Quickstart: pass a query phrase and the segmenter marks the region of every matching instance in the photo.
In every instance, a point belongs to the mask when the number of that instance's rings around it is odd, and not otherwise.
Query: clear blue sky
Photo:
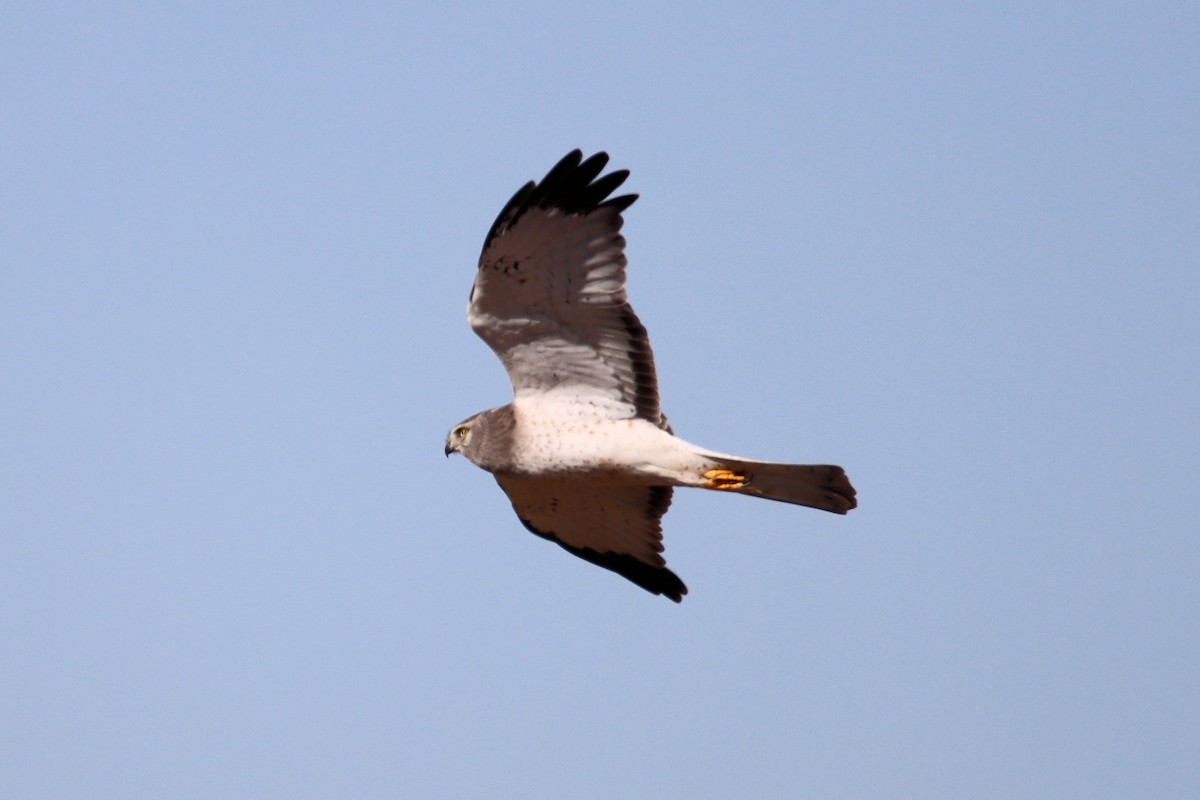
[[[1200,433],[1200,7],[1196,3],[616,4],[9,4],[0,15],[0,788],[5,798],[472,797],[507,798],[1176,798],[1200,796]],[[627,215],[631,296],[656,345],[664,406],[681,436],[716,449],[769,459],[843,463],[860,491],[861,507],[846,518],[750,499],[681,490],[665,522],[668,561],[692,591],[678,607],[525,533],[490,476],[441,453],[451,423],[510,397],[502,367],[465,324],[464,307],[484,232],[510,193],[575,147],[608,150],[642,197]]]

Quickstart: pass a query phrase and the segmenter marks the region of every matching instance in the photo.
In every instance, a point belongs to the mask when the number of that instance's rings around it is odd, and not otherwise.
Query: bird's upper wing
[[[497,481],[509,497],[519,518],[530,531],[558,544],[572,554],[617,573],[650,592],[663,595],[679,603],[688,590],[677,575],[667,568],[662,553],[661,519],[671,502],[672,488],[659,486],[595,484],[578,481],[518,477],[506,474],[496,476]]]
[[[601,152],[585,160],[577,149],[565,157],[539,183],[531,182],[522,187],[505,206],[487,234],[469,303],[468,319],[473,329],[498,354],[507,371],[517,399],[559,392],[600,407],[613,416],[641,417],[670,430],[660,408],[654,361],[646,331],[631,308],[625,290],[625,255],[621,212],[636,200],[636,195],[609,196],[629,175],[622,169],[598,178],[609,158]]]

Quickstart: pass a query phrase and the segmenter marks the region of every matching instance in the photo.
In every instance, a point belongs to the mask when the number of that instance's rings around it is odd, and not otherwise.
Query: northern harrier
[[[476,414],[453,427],[445,445],[446,455],[457,452],[494,475],[523,524],[532,532],[593,563],[617,573],[650,592],[679,602],[688,589],[662,558],[661,522],[676,486],[703,488],[756,496],[842,514],[856,507],[855,491],[841,467],[762,462],[717,453],[676,438],[660,408],[655,367],[647,333],[627,301],[622,213],[637,195],[610,196],[630,174],[624,169],[599,177],[609,158],[603,151],[585,160],[577,149],[563,158],[539,183],[527,182],[506,204],[486,236],[468,306],[468,322],[502,360],[514,389],[513,403]]]

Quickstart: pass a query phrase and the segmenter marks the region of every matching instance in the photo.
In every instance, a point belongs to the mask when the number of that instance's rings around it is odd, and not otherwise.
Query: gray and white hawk
[[[766,463],[712,452],[676,437],[660,408],[654,360],[646,332],[627,300],[622,212],[635,201],[636,195],[609,196],[629,177],[626,169],[600,176],[609,158],[603,151],[585,160],[577,149],[563,158],[540,182],[527,182],[506,204],[486,236],[468,306],[468,319],[475,332],[496,352],[506,369],[515,392],[512,403],[471,416],[451,429],[445,448],[446,455],[457,452],[495,476],[525,527],[579,557],[620,574],[642,588],[679,602],[688,589],[663,559],[661,522],[677,485],[757,496],[843,514],[856,506],[856,493],[840,466]]]

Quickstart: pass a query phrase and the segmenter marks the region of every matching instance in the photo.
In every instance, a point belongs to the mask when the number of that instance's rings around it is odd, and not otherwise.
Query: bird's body
[[[617,572],[645,589],[679,601],[688,590],[662,559],[661,522],[676,486],[730,491],[842,513],[856,507],[855,492],[840,466],[796,465],[749,460],[705,450],[675,436],[660,408],[655,367],[646,332],[626,299],[621,213],[637,196],[607,197],[629,174],[622,170],[598,178],[608,158],[601,152],[584,161],[576,150],[557,164],[540,183],[527,183],[504,208],[487,236],[468,306],[468,318],[475,331],[497,352],[514,386],[514,402],[470,417],[451,430],[445,453],[460,452],[478,466],[493,473],[526,527],[578,556]]]
[[[612,418],[586,406],[581,407],[565,403],[552,406],[515,402],[511,406],[515,421],[516,450],[528,456],[513,463],[507,471],[523,477],[550,476],[599,481],[621,481],[651,485],[680,480],[697,459],[684,442],[642,418]],[[581,436],[587,439],[589,446],[585,451],[574,444]]]

